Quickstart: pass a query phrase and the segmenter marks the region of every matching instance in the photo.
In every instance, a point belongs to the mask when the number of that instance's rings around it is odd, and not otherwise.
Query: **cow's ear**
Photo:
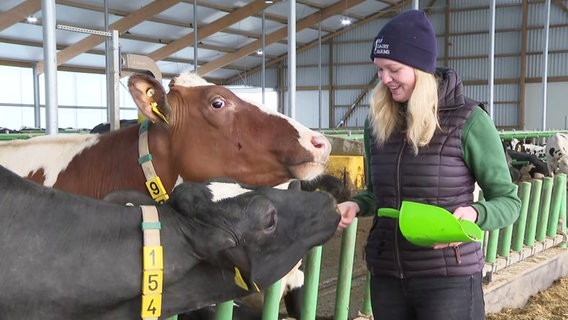
[[[210,195],[205,191],[207,191],[202,184],[185,182],[174,188],[170,198],[166,203],[166,204],[170,205],[173,209],[184,214],[184,216],[190,215],[196,213],[196,208],[206,199],[210,199]]]
[[[165,90],[161,84],[154,78],[150,76],[142,74],[136,74],[129,77],[128,86],[129,90],[138,108],[142,114],[153,122],[161,122],[168,123],[171,112],[171,110],[168,104]]]

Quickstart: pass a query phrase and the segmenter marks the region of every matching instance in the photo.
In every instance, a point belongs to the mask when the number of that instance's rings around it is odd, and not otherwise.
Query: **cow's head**
[[[254,187],[241,185],[232,181],[211,181],[204,184],[184,183],[175,188],[171,199],[167,203],[176,210],[187,215],[187,236],[197,256],[215,266],[223,268],[227,272],[239,271],[242,281],[239,285],[243,289],[253,291],[263,289],[283,276],[314,246],[323,244],[335,233],[340,217],[337,212],[336,202],[331,195],[325,192],[309,192],[299,190],[299,182],[287,190],[281,190],[268,187]]]
[[[172,80],[168,94],[160,83],[146,75],[132,75],[129,80],[130,91],[137,105],[143,114],[154,122],[167,127],[171,133],[170,145],[175,158],[174,163],[184,181],[193,181],[202,182],[213,177],[231,177],[246,183],[256,185],[274,185],[293,178],[304,180],[310,180],[322,173],[328,160],[331,149],[329,141],[321,134],[309,129],[292,119],[241,99],[230,90],[222,86],[214,85],[193,74],[184,74]]]

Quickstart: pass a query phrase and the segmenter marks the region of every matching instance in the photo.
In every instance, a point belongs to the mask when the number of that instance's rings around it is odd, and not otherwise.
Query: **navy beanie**
[[[384,58],[393,60],[429,73],[434,73],[436,68],[437,50],[437,43],[435,33],[432,25],[423,11],[415,10],[411,10],[398,15],[387,23],[379,32],[374,40],[372,50],[370,55],[371,61],[375,58]]]

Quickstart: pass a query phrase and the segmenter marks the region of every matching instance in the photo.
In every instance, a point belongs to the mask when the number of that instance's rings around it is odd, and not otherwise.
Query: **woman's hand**
[[[468,206],[466,207],[459,207],[454,211],[453,215],[458,219],[468,220],[474,222],[477,220],[478,213],[477,212],[473,206]],[[451,246],[457,246],[461,244],[463,242],[458,242],[454,243],[449,243],[437,244],[432,247],[435,249],[439,249]]]
[[[338,226],[337,230],[340,231],[348,227],[353,221],[360,209],[357,203],[353,201],[345,201],[337,205],[339,211],[341,215],[341,219]]]

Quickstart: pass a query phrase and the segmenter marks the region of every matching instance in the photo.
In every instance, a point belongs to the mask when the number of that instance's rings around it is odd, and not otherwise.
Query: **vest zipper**
[[[461,264],[461,256],[460,252],[459,247],[458,245],[454,245],[453,247],[456,259],[457,264]]]
[[[401,147],[398,156],[397,165],[396,188],[396,199],[399,210],[401,206],[401,161],[403,153],[406,143],[406,139],[403,139]],[[396,220],[394,233],[395,237],[395,253],[398,266],[399,275],[402,280],[404,278],[404,274],[400,256],[399,247],[398,231],[399,227],[399,222],[397,218]]]

